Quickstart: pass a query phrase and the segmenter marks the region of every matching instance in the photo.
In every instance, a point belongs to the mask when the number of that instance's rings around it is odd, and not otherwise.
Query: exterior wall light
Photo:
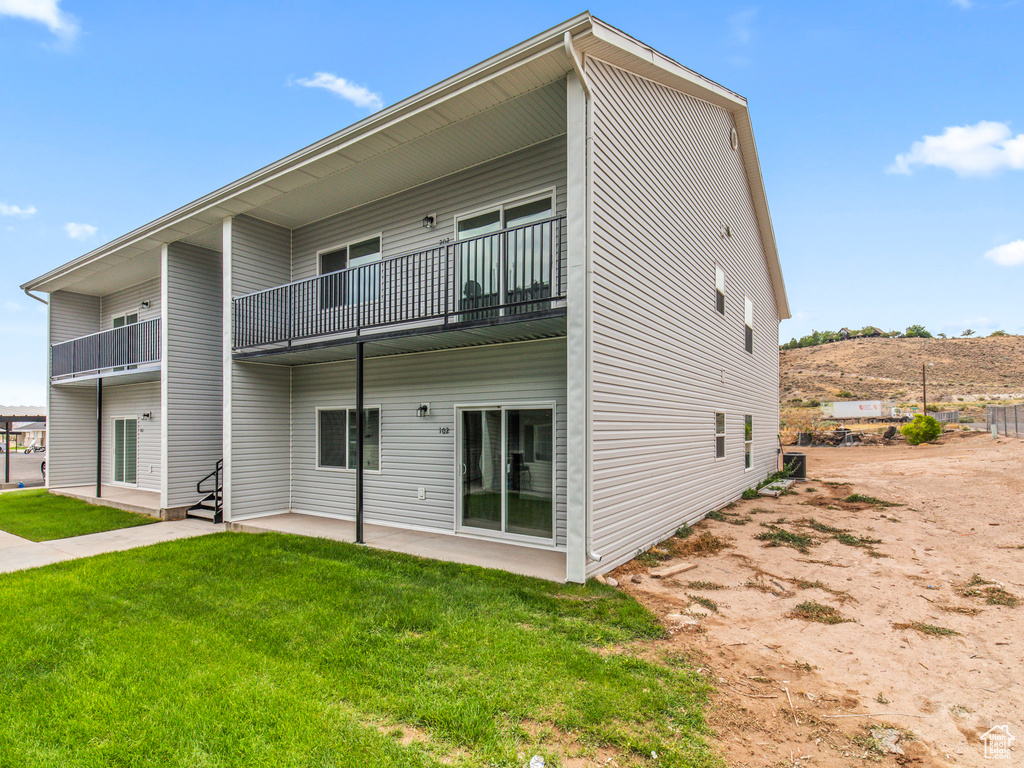
[[[143,309],[147,309],[151,306],[149,301],[142,301],[139,306],[140,310]]]
[[[422,220],[422,224],[423,228],[429,230],[434,228],[436,221],[436,215],[432,214],[427,214]]]
[[[430,411],[430,407],[429,403],[421,403],[418,407],[416,411],[416,416],[421,418],[427,416]]]

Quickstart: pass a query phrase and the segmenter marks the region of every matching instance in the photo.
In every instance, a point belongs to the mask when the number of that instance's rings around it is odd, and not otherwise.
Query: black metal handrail
[[[156,318],[91,334],[56,344],[51,346],[51,376],[55,377],[99,372],[105,370],[121,369],[160,362],[161,356],[161,320]]]
[[[564,217],[555,217],[392,257],[351,268],[297,281],[233,299],[233,346],[236,350],[406,323],[434,320],[448,323],[533,312],[550,308],[553,301],[565,298],[564,269]]]

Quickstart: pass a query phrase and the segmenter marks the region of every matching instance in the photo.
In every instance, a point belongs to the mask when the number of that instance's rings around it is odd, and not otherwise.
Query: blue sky
[[[748,98],[793,315],[779,330],[783,341],[815,330],[872,324],[891,330],[921,323],[934,332],[1024,332],[1024,186],[1023,4],[1016,0],[916,0],[849,3],[609,2],[591,4],[592,13]],[[0,165],[0,404],[43,403],[45,378],[45,308],[22,294],[17,285],[74,257],[578,13],[584,6],[562,2],[468,3],[209,2],[145,3],[73,0],[0,0]]]

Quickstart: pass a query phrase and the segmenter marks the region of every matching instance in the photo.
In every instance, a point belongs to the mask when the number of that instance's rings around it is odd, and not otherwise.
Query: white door
[[[118,484],[131,485],[137,485],[137,419],[131,418],[118,418],[114,420],[113,443],[113,481]]]

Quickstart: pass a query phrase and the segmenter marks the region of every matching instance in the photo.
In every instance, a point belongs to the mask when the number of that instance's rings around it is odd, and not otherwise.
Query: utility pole
[[[924,363],[922,363],[922,377],[923,399],[923,404],[922,411],[923,415],[927,416],[927,396],[926,373],[926,368]]]

